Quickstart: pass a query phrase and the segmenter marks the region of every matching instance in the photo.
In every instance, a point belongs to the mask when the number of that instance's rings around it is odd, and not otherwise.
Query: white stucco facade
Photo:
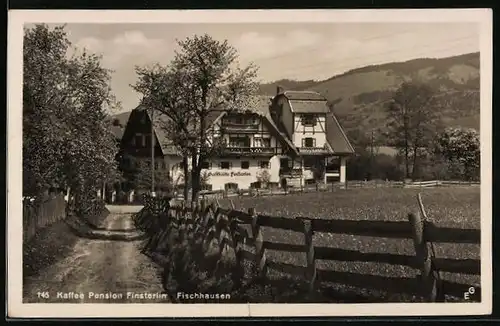
[[[264,175],[270,175],[271,171],[269,162],[271,158],[263,157],[256,158],[246,157],[241,158],[217,158],[209,161],[208,168],[202,168],[202,178],[207,184],[211,185],[212,190],[223,190],[231,184],[236,184],[238,189],[246,189],[250,188],[252,184],[260,180],[270,179]],[[174,184],[181,184],[184,182],[183,177],[183,170],[180,164],[180,159],[172,166],[171,174]]]

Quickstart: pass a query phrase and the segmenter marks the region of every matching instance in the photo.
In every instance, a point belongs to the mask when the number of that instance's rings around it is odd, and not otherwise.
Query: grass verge
[[[23,278],[38,274],[43,269],[48,267],[68,255],[71,251],[79,238],[71,229],[65,221],[61,220],[36,232],[34,236],[28,242],[23,244]]]

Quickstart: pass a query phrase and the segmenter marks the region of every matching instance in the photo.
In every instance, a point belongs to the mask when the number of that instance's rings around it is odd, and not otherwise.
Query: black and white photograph
[[[478,315],[491,312],[491,200],[492,16],[487,9],[463,10],[430,9],[426,10],[167,11],[145,12],[12,11],[9,15],[8,124],[8,307],[10,317],[192,317],[437,315],[444,314]]]

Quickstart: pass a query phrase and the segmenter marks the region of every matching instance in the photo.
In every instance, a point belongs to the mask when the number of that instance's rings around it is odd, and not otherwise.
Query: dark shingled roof
[[[354,148],[350,143],[347,137],[334,114],[330,112],[326,114],[326,138],[332,149],[334,154],[354,154],[355,152]]]
[[[313,101],[293,100],[289,100],[290,105],[292,112],[297,113],[326,113],[330,112],[330,110],[328,106],[327,101],[319,101],[315,100]]]
[[[283,94],[290,100],[314,101],[327,101],[327,99],[320,94],[316,92],[310,91],[285,91]]]
[[[326,128],[328,145],[334,154],[353,154],[354,150],[333,113],[328,111],[326,118]],[[264,96],[254,96],[248,105],[247,111],[257,114],[264,117],[269,126],[277,132],[277,136],[289,146],[293,150],[298,153],[297,149],[286,134],[284,130],[280,129],[271,116],[270,109],[271,98]],[[155,114],[154,125],[156,135],[164,155],[179,155],[178,151],[167,136],[163,126],[168,123],[168,119],[165,115]],[[131,113],[131,111],[112,116],[113,118],[118,119],[123,127],[113,126],[113,131],[116,137],[121,139]],[[207,121],[207,127],[209,127],[218,120],[224,116],[227,112],[223,110],[213,110],[208,114]],[[140,104],[135,110],[141,111],[146,109]],[[321,105],[324,101],[311,101]],[[313,112],[324,113],[323,111],[315,111]],[[149,117],[151,113],[146,110]],[[328,107],[324,104],[327,109]]]
[[[169,122],[169,118],[162,114],[155,114],[154,119],[154,126],[155,132],[161,148],[164,155],[178,155],[179,153],[163,127]],[[214,110],[209,112],[207,118],[207,127],[209,127],[217,120],[225,114],[225,111],[219,110]],[[145,109],[145,106],[140,105],[135,109],[140,111],[145,110],[149,117],[151,120],[150,111]]]
[[[127,111],[127,112],[120,113],[112,116],[110,118],[112,124],[111,126],[111,130],[115,137],[115,138],[120,139],[122,138],[123,134],[129,118],[131,111]]]

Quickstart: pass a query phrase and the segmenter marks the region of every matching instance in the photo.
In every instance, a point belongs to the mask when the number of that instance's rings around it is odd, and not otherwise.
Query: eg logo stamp
[[[474,294],[475,292],[475,288],[473,287],[469,287],[468,291],[464,292],[464,299],[466,300],[470,300],[470,296]]]

